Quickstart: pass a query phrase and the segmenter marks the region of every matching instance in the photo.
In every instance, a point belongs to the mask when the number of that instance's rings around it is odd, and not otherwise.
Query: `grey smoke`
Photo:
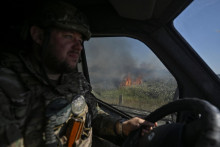
[[[91,83],[96,86],[101,86],[98,84],[104,84],[106,88],[117,88],[120,84],[123,79],[129,74],[133,80],[137,78],[137,77],[141,76],[146,80],[156,78],[161,78],[170,74],[155,56],[146,46],[142,44],[141,46],[136,43],[140,41],[136,41],[133,39],[118,37],[116,38],[100,38],[90,39],[90,41],[85,43],[85,47],[87,58],[87,64],[88,64]],[[146,50],[140,58],[135,56],[136,52],[141,50],[136,47],[144,47],[144,51]],[[143,58],[147,58],[144,61]]]

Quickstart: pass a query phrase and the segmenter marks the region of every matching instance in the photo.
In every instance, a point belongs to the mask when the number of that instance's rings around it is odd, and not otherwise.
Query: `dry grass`
[[[127,87],[123,87],[116,89],[104,89],[106,90],[100,89],[94,89],[94,93],[96,96],[102,100],[111,104],[119,104],[119,97],[122,96],[123,98],[123,106],[126,106],[134,108],[139,109],[150,111],[152,111],[161,106],[173,100],[174,94],[177,86],[175,81],[171,80],[162,80],[158,81],[149,81],[145,82],[140,85],[135,85]]]

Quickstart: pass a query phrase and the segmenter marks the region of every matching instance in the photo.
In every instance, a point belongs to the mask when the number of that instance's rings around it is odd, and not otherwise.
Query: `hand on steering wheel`
[[[168,142],[170,134],[178,134],[169,140],[173,142],[168,147],[174,147],[180,144],[183,146],[208,147],[220,147],[220,113],[218,109],[207,101],[196,98],[186,98],[184,99],[177,100],[163,106],[153,112],[144,119],[151,122],[155,122],[161,119],[167,115],[171,114],[175,112],[185,111],[189,111],[197,114],[201,114],[201,118],[191,122],[188,124],[180,124],[176,123],[155,128],[152,132],[147,135],[143,137],[140,137],[141,129],[139,129],[131,133],[126,140],[123,145],[125,147],[136,147],[139,145],[149,147],[155,147],[164,146],[164,141],[167,145],[171,142]],[[161,134],[169,136],[162,137]],[[178,139],[174,139],[176,136]]]

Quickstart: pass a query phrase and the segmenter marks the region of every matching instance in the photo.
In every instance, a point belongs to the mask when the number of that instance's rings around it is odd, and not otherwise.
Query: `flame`
[[[132,82],[130,75],[128,75],[124,80],[124,86],[131,86]]]
[[[133,81],[133,85],[138,85],[142,84],[142,76],[138,76],[134,82]]]
[[[133,85],[138,85],[142,84],[142,76],[138,76],[133,82],[129,73],[123,80],[120,85],[120,87],[130,86]]]

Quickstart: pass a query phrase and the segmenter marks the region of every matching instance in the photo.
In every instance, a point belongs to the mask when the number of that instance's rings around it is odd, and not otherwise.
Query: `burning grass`
[[[161,106],[173,100],[174,94],[177,86],[175,81],[173,80],[159,80],[155,81],[146,81],[139,85],[123,86],[118,87],[120,88],[110,89],[94,89],[94,94],[99,98],[104,101],[109,103],[118,105],[119,103],[119,97],[123,97],[122,104],[124,106],[150,111],[152,111]]]

